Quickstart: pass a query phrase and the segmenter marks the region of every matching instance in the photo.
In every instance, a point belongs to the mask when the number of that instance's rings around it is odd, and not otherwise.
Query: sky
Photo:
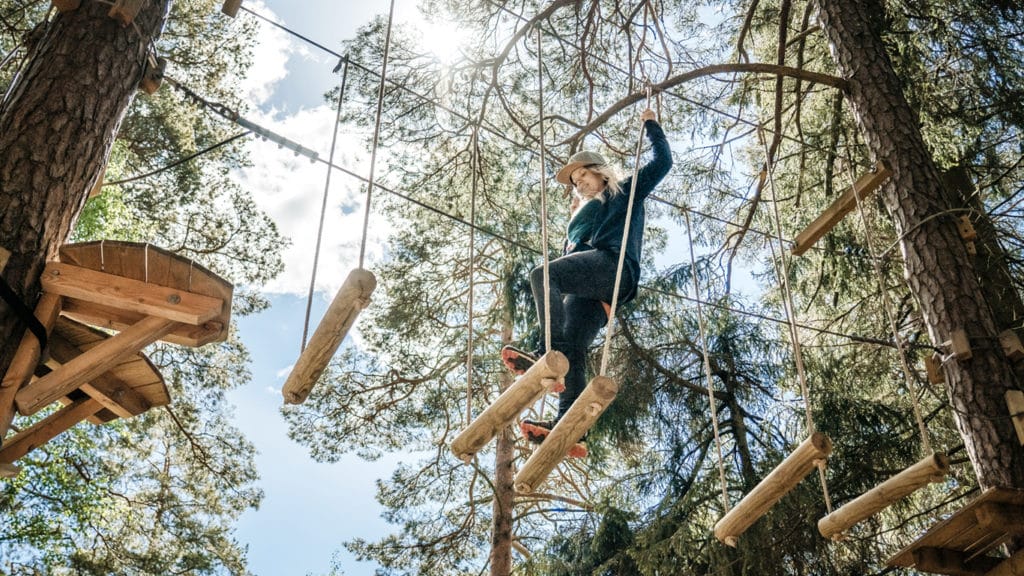
[[[380,516],[383,508],[375,501],[375,480],[388,477],[402,456],[397,454],[371,463],[350,455],[335,464],[311,461],[306,448],[287,438],[287,426],[281,414],[281,388],[300,350],[319,219],[327,177],[327,168],[269,142],[251,138],[246,141],[254,167],[238,172],[235,177],[292,242],[283,255],[287,269],[265,288],[272,306],[263,313],[238,319],[239,336],[251,352],[253,380],[229,396],[236,408],[236,424],[259,451],[256,461],[265,498],[259,509],[243,513],[235,537],[248,548],[249,569],[258,576],[328,574],[334,557],[347,576],[373,575],[376,563],[358,562],[343,549],[343,542],[358,537],[372,539],[394,531]],[[329,155],[336,111],[322,97],[341,80],[333,71],[338,58],[262,22],[253,66],[242,88],[249,107],[246,118],[319,153],[325,160]],[[362,233],[365,190],[352,177],[336,172],[332,176],[309,332],[314,330],[327,305],[350,270],[357,267]],[[377,15],[387,16],[388,3],[314,0],[245,0],[243,5],[338,53],[343,40],[353,37],[357,28]],[[364,176],[369,173],[368,154],[341,128],[334,162]],[[380,243],[389,228],[371,212],[371,234],[367,239],[366,268],[381,257]],[[417,19],[417,0],[396,0],[396,22]],[[237,19],[255,19],[253,15],[240,10]],[[386,166],[377,165],[376,174],[386,176]],[[358,340],[358,325],[349,337]]]

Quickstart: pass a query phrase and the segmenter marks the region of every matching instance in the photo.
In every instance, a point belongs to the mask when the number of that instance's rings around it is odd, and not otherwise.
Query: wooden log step
[[[467,463],[503,428],[508,425],[525,409],[541,398],[549,389],[549,384],[563,379],[569,368],[568,359],[559,351],[549,351],[502,393],[499,398],[474,419],[452,442],[451,449],[455,456]]]
[[[359,268],[352,270],[339,290],[288,377],[282,389],[285,403],[299,404],[305,401],[338,348],[357,319],[359,314],[368,304],[376,285],[375,275],[364,269]]]
[[[565,457],[572,446],[582,438],[616,397],[619,387],[615,381],[606,377],[598,376],[593,378],[570,408],[530,457],[516,476],[514,482],[515,491],[520,494],[529,494],[538,489],[554,469]]]
[[[930,483],[941,481],[949,472],[949,458],[945,454],[937,453],[928,456],[819,520],[818,524],[819,532],[826,538],[837,539],[849,528]]]
[[[756,486],[733,508],[715,524],[714,533],[717,539],[730,546],[736,546],[738,537],[785,495],[791,490],[812,470],[829,455],[832,449],[832,442],[827,436],[819,432],[814,432]]]

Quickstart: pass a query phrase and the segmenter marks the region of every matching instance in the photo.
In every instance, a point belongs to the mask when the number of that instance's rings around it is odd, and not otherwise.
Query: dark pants
[[[558,417],[562,417],[584,389],[587,383],[585,372],[587,351],[608,319],[601,302],[611,302],[614,287],[618,258],[616,254],[602,250],[590,250],[564,256],[549,262],[549,274],[551,313],[551,347],[565,355],[571,365],[565,379],[565,391],[560,395]],[[537,267],[531,273],[531,285],[542,332],[544,327],[544,290],[543,267]],[[619,297],[629,293],[633,282],[628,269],[624,269],[620,285]]]

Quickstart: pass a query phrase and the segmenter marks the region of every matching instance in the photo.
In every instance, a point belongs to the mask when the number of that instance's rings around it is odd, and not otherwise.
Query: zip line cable
[[[144,179],[164,172],[213,151],[214,150],[252,133],[248,130],[234,135],[228,138],[189,155],[179,159],[159,168],[146,173],[118,180],[106,182],[102,182],[102,187],[124,184]]]

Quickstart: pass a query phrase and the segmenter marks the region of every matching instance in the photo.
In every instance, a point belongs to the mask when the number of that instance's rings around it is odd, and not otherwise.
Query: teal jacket
[[[606,250],[618,255],[620,251],[632,184],[632,175],[619,182],[621,192],[609,198],[609,191],[604,192],[604,202],[593,200],[584,205],[571,220],[563,254],[570,254],[593,249]],[[624,268],[630,271],[631,285],[626,296],[622,298],[621,303],[627,302],[635,297],[640,275],[640,262],[645,222],[645,212],[644,201],[670,170],[672,165],[672,155],[666,136],[658,123],[648,119],[644,124],[645,132],[652,145],[653,158],[638,171],[629,235],[626,241]]]

